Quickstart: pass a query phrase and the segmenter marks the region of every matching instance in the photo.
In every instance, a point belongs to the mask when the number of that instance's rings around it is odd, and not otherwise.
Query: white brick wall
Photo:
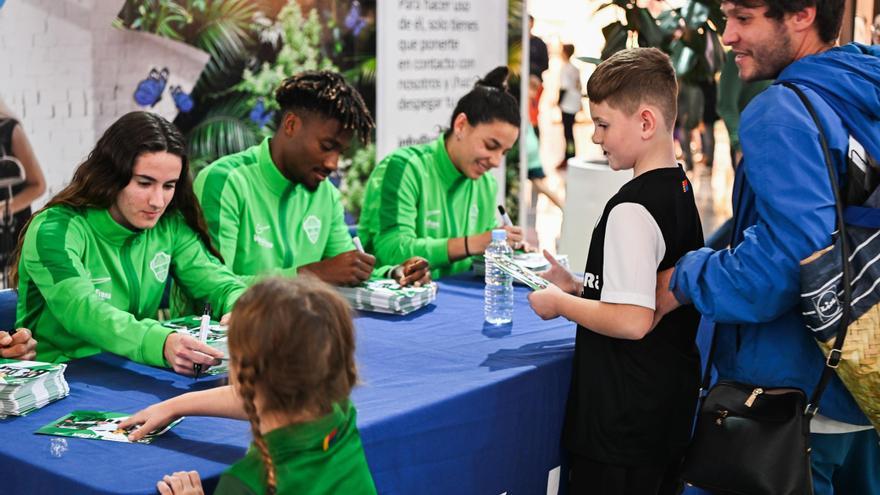
[[[8,0],[0,10],[0,98],[22,122],[46,176],[48,192],[35,206],[39,206],[68,183],[74,169],[88,153],[101,133],[120,116],[139,107],[132,96],[139,81],[145,78],[152,67],[169,67],[170,77],[160,102],[150,110],[171,120],[178,114],[167,87],[180,84],[185,91],[190,91],[209,57],[206,53],[187,45],[143,33],[117,30],[111,24],[122,5],[122,1],[106,0]]]

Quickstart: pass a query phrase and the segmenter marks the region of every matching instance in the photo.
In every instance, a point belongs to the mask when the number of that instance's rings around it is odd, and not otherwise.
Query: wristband
[[[469,250],[468,241],[468,236],[465,236],[464,239],[464,244],[466,257],[470,257],[472,256]]]

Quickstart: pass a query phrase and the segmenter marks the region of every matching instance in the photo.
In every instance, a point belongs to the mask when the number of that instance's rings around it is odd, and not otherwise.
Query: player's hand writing
[[[506,231],[507,239],[508,244],[510,245],[512,249],[521,249],[525,246],[524,239],[523,231],[521,227],[515,226],[504,226],[500,228],[502,228]]]
[[[166,339],[163,353],[166,360],[175,372],[189,376],[194,376],[193,364],[201,364],[203,373],[209,367],[220,363],[220,359],[224,357],[223,352],[213,348],[188,335],[177,333],[170,333]]]
[[[371,275],[376,260],[374,256],[354,250],[327,259],[300,267],[299,271],[310,272],[329,284],[336,285],[356,285],[368,279]]]
[[[29,360],[35,358],[37,341],[33,339],[30,330],[26,328],[19,328],[14,335],[10,336],[6,331],[0,331],[0,357],[10,359],[14,359]]]
[[[402,264],[393,269],[391,275],[401,286],[413,285],[415,288],[431,282],[430,266],[427,260],[421,257],[416,256],[409,259]]]

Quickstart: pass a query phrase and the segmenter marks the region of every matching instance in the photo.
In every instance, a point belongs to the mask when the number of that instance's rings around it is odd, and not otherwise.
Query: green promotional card
[[[39,434],[69,437],[73,437],[129,443],[142,443],[149,444],[157,437],[163,434],[180,422],[183,418],[177,420],[160,430],[152,432],[137,442],[131,442],[126,436],[137,427],[125,429],[120,428],[119,424],[130,416],[128,414],[111,412],[76,410],[40,428],[34,433]]]
[[[41,362],[0,359],[0,385],[21,385],[36,381],[46,375],[53,373],[63,372],[66,366],[63,364],[54,364]]]
[[[486,258],[492,260],[499,269],[521,282],[533,290],[539,290],[548,288],[551,283],[531,270],[515,262],[510,258],[503,256],[497,256],[486,254]]]

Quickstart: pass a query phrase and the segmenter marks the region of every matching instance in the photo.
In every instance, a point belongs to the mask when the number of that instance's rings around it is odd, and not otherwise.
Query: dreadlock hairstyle
[[[252,287],[237,301],[229,324],[228,341],[231,364],[238,393],[242,399],[251,427],[253,437],[266,469],[267,494],[274,494],[277,488],[276,469],[265,441],[260,431],[260,419],[254,402],[258,393],[263,408],[261,412],[294,413],[311,412],[319,417],[331,412],[334,404],[347,399],[357,379],[354,355],[355,344],[354,327],[349,305],[335,289],[315,277],[301,275],[293,279],[276,277],[265,279]]]
[[[462,97],[457,103],[450,120],[450,125],[445,134],[446,139],[450,137],[455,120],[459,114],[464,113],[469,124],[473,126],[483,123],[490,123],[497,120],[505,122],[519,128],[521,120],[520,110],[516,98],[508,92],[507,80],[509,69],[505,66],[499,66],[492,70],[483,78],[476,82],[473,89]]]
[[[17,245],[11,256],[10,265],[11,270],[10,279],[13,286],[18,284],[18,265],[26,231],[32,219],[43,210],[59,205],[63,205],[80,211],[86,208],[110,208],[115,202],[119,193],[130,183],[135,163],[140,156],[146,153],[168,152],[181,158],[182,167],[173,197],[163,215],[179,210],[187,225],[198,235],[202,242],[213,255],[222,260],[221,255],[212,245],[201,209],[193,191],[192,178],[185,149],[185,141],[179,130],[162,116],[142,111],[135,111],[122,116],[106,130],[86,159],[76,170],[70,183],[29,219],[20,232]]]
[[[322,71],[306,71],[285,79],[276,90],[275,97],[283,113],[289,111],[302,111],[313,112],[325,117],[339,121],[343,129],[357,133],[363,143],[366,144],[375,125],[374,121],[359,92],[345,81],[341,74],[323,69]]]

